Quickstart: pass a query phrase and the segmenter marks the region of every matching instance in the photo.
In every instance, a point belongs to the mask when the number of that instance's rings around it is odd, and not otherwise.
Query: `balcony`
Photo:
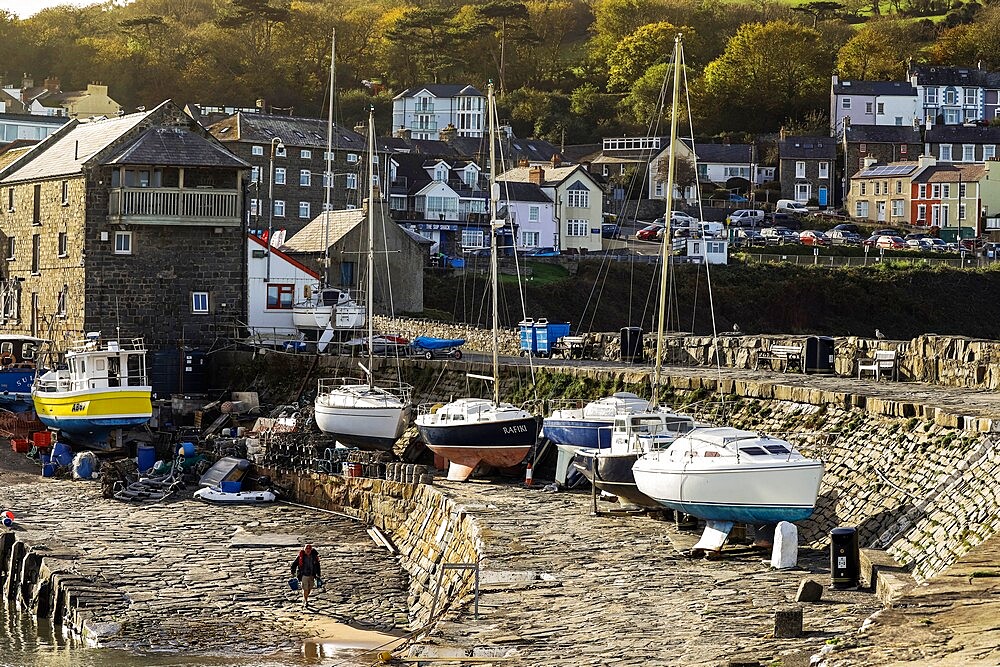
[[[422,103],[416,105],[414,109],[414,113],[419,114],[431,114],[435,113],[435,107],[433,103]]]
[[[110,190],[109,217],[112,222],[135,224],[239,226],[241,219],[240,191],[236,190],[157,188],[121,188]]]
[[[424,120],[425,121],[414,121],[409,124],[409,129],[414,132],[432,132],[437,131],[437,122]]]

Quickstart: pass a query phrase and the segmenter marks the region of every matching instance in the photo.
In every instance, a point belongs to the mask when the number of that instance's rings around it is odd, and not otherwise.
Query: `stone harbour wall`
[[[482,545],[477,524],[465,509],[430,485],[393,482],[379,479],[341,477],[337,475],[295,474],[279,470],[269,469],[262,471],[293,490],[295,501],[317,508],[342,512],[382,531],[398,552],[401,563],[410,576],[409,610],[411,627],[417,628],[426,624],[435,616],[473,591],[475,576],[471,569],[444,569],[445,564],[479,564]]]

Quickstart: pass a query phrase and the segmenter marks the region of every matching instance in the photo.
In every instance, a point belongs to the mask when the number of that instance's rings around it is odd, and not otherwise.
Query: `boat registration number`
[[[518,425],[508,426],[503,427],[503,432],[506,434],[527,433],[528,429],[526,425],[522,424]]]
[[[82,412],[86,410],[87,402],[83,402],[81,403],[74,403],[70,411],[74,413],[78,412]]]

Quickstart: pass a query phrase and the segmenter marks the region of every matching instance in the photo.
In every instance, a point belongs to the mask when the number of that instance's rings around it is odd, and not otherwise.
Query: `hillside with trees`
[[[320,0],[119,0],[82,8],[61,5],[22,20],[0,11],[0,65],[7,84],[19,84],[22,73],[59,77],[64,90],[81,89],[90,81],[104,81],[127,110],[168,99],[210,105],[252,106],[260,99],[272,111],[319,116],[326,93],[330,33],[336,28],[340,117],[352,124],[372,101],[385,110],[393,94],[418,83],[462,81],[481,86],[493,79],[501,94],[501,110],[519,136],[533,135],[556,142],[587,143],[609,135],[645,133],[655,108],[674,34],[684,33],[696,128],[707,135],[751,133],[822,126],[832,72],[848,78],[900,79],[909,61],[1000,68],[1000,4],[986,0],[811,1],[807,2],[676,0]]]

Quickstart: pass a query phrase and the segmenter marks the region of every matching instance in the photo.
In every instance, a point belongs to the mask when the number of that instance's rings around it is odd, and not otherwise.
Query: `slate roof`
[[[990,88],[1000,88],[1000,73],[981,70],[977,68],[967,67],[941,66],[925,66],[917,65],[910,68],[911,79],[914,75],[918,85],[945,86],[951,85],[962,86],[974,85]]]
[[[832,160],[836,158],[836,150],[837,142],[835,138],[826,137],[792,136],[779,141],[779,153],[780,159],[819,159]]]
[[[30,150],[32,146],[18,146],[7,149],[6,147],[0,154],[0,170],[11,164]]]
[[[325,242],[329,241],[330,245],[334,244],[345,236],[365,220],[367,214],[364,208],[323,212],[290,238],[280,247],[281,251],[288,253],[314,253],[326,251]]]
[[[908,81],[876,81],[854,80],[839,80],[833,87],[833,92],[837,95],[853,95],[851,94],[874,96],[894,96],[913,97],[917,95],[916,88]]]
[[[849,125],[846,132],[848,143],[878,143],[901,144],[922,144],[921,131],[911,126]]]
[[[86,122],[71,121],[58,131],[32,148],[31,154],[38,153],[36,157],[4,178],[2,182],[11,182],[58,177],[79,174],[82,170],[84,164],[96,154],[108,147],[146,119],[153,111],[148,111],[111,118],[103,118]]]
[[[501,185],[500,192],[500,201],[530,202],[552,203],[552,199],[542,191],[540,187],[532,183],[513,181],[500,181]]]
[[[437,98],[450,98],[460,96],[474,96],[485,97],[484,94],[472,86],[467,84],[427,84],[408,88],[393,98],[394,99],[411,98],[422,91],[426,90]]]
[[[924,169],[911,180],[916,183],[942,183],[975,182],[982,178],[986,170],[984,164],[965,164],[961,165],[949,164],[937,164]]]
[[[64,116],[60,117],[54,116],[47,116],[25,113],[9,113],[0,113],[0,121],[6,120],[19,121],[17,120],[26,121],[38,124],[46,124],[56,126],[60,126],[66,124],[70,119]]]
[[[577,163],[591,161],[585,158],[590,158],[594,157],[602,152],[602,143],[595,143],[593,144],[586,144],[566,146],[562,148],[561,153],[567,160]]]
[[[323,119],[238,112],[232,116],[209,126],[208,131],[221,142],[236,141],[261,144],[268,144],[277,136],[286,146],[325,149],[327,144],[327,120]],[[339,149],[356,149],[360,152],[366,149],[366,137],[351,129],[334,124],[333,146]]]
[[[572,166],[550,167],[544,167],[543,185],[550,186],[558,185],[578,170],[592,178],[580,165],[570,165]],[[529,182],[529,174],[531,167],[516,167],[499,174],[496,178],[497,181],[506,181]]]
[[[925,132],[925,141],[930,144],[945,143],[978,143],[993,144],[1000,143],[1000,127],[996,126],[968,125],[934,125]]]
[[[50,108],[62,108],[89,95],[88,91],[72,91],[66,92],[54,93],[40,97],[39,101],[41,105]]]
[[[747,164],[751,163],[752,146],[748,144],[727,144],[697,143],[694,148],[699,163],[736,164]],[[690,149],[691,141],[683,141]],[[669,148],[669,139],[665,145]]]
[[[207,139],[185,128],[151,127],[123,151],[102,164],[131,165],[156,165],[186,167],[209,167],[250,168],[249,164],[231,153],[215,141]]]
[[[28,114],[27,108],[18,97],[12,94],[12,91],[8,90],[0,89],[0,102],[4,102],[9,110],[14,113]]]

